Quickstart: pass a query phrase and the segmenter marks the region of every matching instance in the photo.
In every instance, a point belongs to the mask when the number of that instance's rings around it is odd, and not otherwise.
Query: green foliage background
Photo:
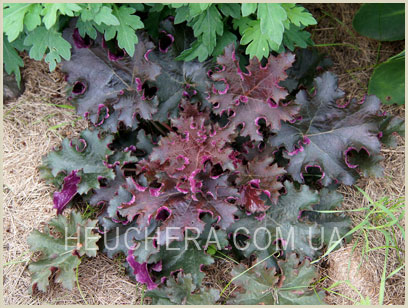
[[[105,41],[116,38],[119,47],[124,49],[131,57],[138,40],[135,30],[146,29],[153,38],[158,36],[157,26],[160,21],[172,15],[176,24],[185,23],[193,30],[196,41],[179,55],[178,60],[189,61],[195,59],[203,61],[210,57],[219,55],[226,46],[234,41],[239,40],[247,55],[261,59],[268,56],[271,51],[282,52],[285,47],[292,50],[297,46],[304,48],[311,44],[310,33],[303,30],[306,26],[316,24],[316,20],[304,7],[291,3],[282,4],[274,3],[251,4],[225,3],[213,4],[209,3],[191,4],[135,4],[87,3],[83,4],[63,3],[15,3],[3,5],[4,13],[3,25],[4,37],[4,63],[6,72],[14,75],[19,83],[21,79],[20,67],[23,67],[23,62],[17,51],[27,51],[31,59],[42,60],[44,56],[52,71],[62,59],[69,60],[71,55],[70,45],[62,36],[62,31],[71,18],[77,18],[76,25],[81,35],[96,38],[98,31],[104,35]]]

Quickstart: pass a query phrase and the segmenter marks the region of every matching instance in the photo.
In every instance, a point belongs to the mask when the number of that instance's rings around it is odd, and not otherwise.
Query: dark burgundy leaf
[[[228,146],[229,136],[233,134],[233,130],[232,126],[221,128],[216,124],[211,124],[208,119],[209,113],[200,113],[193,106],[188,107],[184,104],[185,107],[179,119],[172,121],[172,126],[177,128],[177,133],[172,132],[165,137],[161,138],[158,146],[154,148],[148,160],[140,164],[148,167],[152,164],[160,171],[177,180],[177,187],[179,191],[185,193],[190,192],[194,194],[200,190],[200,183],[196,181],[196,176],[204,170],[204,164],[209,161],[214,165],[219,164],[223,170],[234,168],[230,161],[230,156],[233,150]]]
[[[169,33],[165,35],[168,40],[163,39],[156,43],[151,42],[146,33],[138,31],[139,42],[135,46],[135,54],[131,57],[115,46],[115,41],[105,42],[100,34],[88,48],[83,48],[85,40],[71,27],[64,30],[64,36],[73,46],[71,60],[63,62],[62,70],[68,74],[67,79],[71,86],[71,93],[69,98],[76,107],[78,114],[89,118],[91,122],[107,131],[116,132],[120,123],[135,129],[138,125],[137,117],[149,120],[167,121],[169,117],[174,117],[178,115],[178,105],[183,97],[187,97],[193,101],[206,103],[207,92],[210,88],[210,80],[207,76],[207,63],[175,61],[178,51],[168,39],[174,39],[173,35]],[[188,40],[183,36],[179,36],[179,40]],[[171,27],[170,31],[177,31]],[[177,46],[181,43],[177,42]]]
[[[279,86],[279,82],[286,79],[287,75],[285,70],[289,68],[294,60],[294,55],[289,53],[281,54],[278,57],[270,56],[266,65],[262,66],[256,58],[252,59],[246,68],[248,72],[243,72],[240,68],[238,60],[236,59],[234,47],[231,45],[225,49],[225,54],[217,58],[217,64],[220,66],[213,71],[211,77],[217,83],[210,98],[215,113],[219,114],[228,113],[231,124],[235,127],[241,124],[244,124],[240,134],[244,136],[249,135],[252,140],[262,140],[262,136],[259,130],[259,122],[262,118],[271,129],[279,129],[281,125],[281,121],[291,121],[298,111],[298,107],[291,103],[285,104],[282,102],[289,93],[283,87]]]
[[[125,185],[119,189],[118,194],[111,201],[107,212],[113,217],[118,214],[130,221],[136,220],[139,228],[143,229],[149,226],[152,219],[162,222],[157,231],[159,238],[157,243],[161,245],[174,240],[182,240],[184,237],[184,231],[186,227],[195,227],[200,234],[204,230],[205,223],[200,217],[202,213],[208,213],[219,221],[218,223],[221,228],[225,229],[234,222],[234,214],[237,209],[235,205],[228,202],[229,198],[234,197],[233,191],[221,187],[217,189],[216,199],[205,199],[201,194],[195,199],[187,196],[182,192],[177,189],[174,181],[170,179],[162,182],[158,188],[148,187],[144,187],[131,178],[127,178]]]
[[[296,101],[301,107],[299,118],[291,123],[285,123],[279,131],[268,139],[272,146],[279,147],[283,146],[286,150],[285,158],[290,159],[287,171],[297,182],[305,183],[305,175],[314,174],[318,168],[320,175],[317,180],[325,186],[335,183],[350,185],[358,178],[360,169],[366,175],[373,175],[378,176],[382,174],[381,166],[377,163],[381,160],[380,152],[381,146],[379,139],[379,128],[383,117],[379,116],[380,100],[374,96],[365,97],[360,103],[354,99],[343,105],[338,101],[344,97],[344,92],[338,89],[336,76],[328,72],[315,79],[315,94],[310,98],[305,90],[298,93]]]

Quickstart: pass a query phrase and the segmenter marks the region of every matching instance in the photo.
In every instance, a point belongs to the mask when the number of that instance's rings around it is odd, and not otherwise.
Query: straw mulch
[[[59,70],[49,73],[47,65],[26,59],[23,76],[26,81],[26,90],[19,99],[4,106],[4,143],[3,170],[4,182],[3,193],[4,199],[3,242],[4,260],[3,275],[4,299],[6,304],[140,304],[142,287],[127,279],[120,261],[111,260],[100,253],[97,258],[84,261],[79,268],[79,284],[82,294],[76,286],[71,292],[64,289],[54,283],[46,293],[28,294],[30,279],[27,269],[27,261],[30,255],[26,241],[27,235],[34,229],[40,228],[56,213],[52,208],[52,194],[54,189],[40,180],[38,167],[41,163],[41,157],[47,153],[65,137],[76,137],[87,124],[68,110],[49,104],[66,104],[64,97],[65,82]],[[378,42],[360,36],[352,30],[351,21],[359,5],[349,4],[307,4],[306,6],[320,23],[311,29],[316,44],[347,43],[359,47],[355,49],[345,46],[326,47],[318,49],[329,54],[335,64],[332,70],[339,75],[340,87],[347,92],[348,97],[360,98],[366,93],[368,81],[377,58],[382,61],[402,50],[404,43],[383,43],[378,53]],[[331,254],[320,265],[321,277],[330,277],[321,284],[326,287],[336,281],[347,280],[365,297],[369,298],[374,305],[378,299],[379,284],[384,258],[384,250],[372,251],[360,266],[359,250],[351,253],[351,245],[363,239],[357,238],[350,245]],[[365,179],[358,181],[357,185],[365,190],[374,200],[384,196],[395,198],[405,195],[404,140],[400,137],[398,147],[394,149],[384,148],[383,153],[386,158],[383,162],[386,177],[379,179]],[[404,270],[402,270],[386,283],[385,304],[403,304],[405,300]],[[204,268],[210,276],[204,280],[204,285],[210,285],[221,290],[229,279],[227,270],[232,264],[218,259],[215,265]],[[359,208],[368,204],[353,187],[342,187],[341,191],[345,197],[344,208],[349,209]],[[342,283],[334,290],[354,300],[359,300],[357,293]],[[342,296],[332,294],[327,297],[328,304],[351,304],[351,301]],[[392,272],[398,265],[398,256],[392,250],[387,265],[387,273]],[[368,238],[373,245],[380,246],[385,243],[383,238],[376,233],[371,233]],[[390,113],[404,117],[405,107],[383,107]],[[357,224],[364,218],[355,212],[352,216],[353,224]],[[64,122],[63,127],[51,129]],[[400,246],[404,250],[404,243],[401,239]],[[343,23],[336,22],[335,17]],[[349,266],[349,271],[344,270]]]

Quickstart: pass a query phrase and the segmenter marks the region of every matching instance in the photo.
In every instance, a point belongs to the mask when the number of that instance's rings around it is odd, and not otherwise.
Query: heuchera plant
[[[233,304],[313,304],[322,302],[324,295],[309,288],[317,274],[309,260],[318,257],[331,242],[333,230],[342,238],[349,229],[349,219],[343,215],[320,213],[341,207],[342,196],[334,190],[340,184],[352,185],[359,176],[381,176],[381,143],[395,145],[394,132],[403,133],[403,121],[381,113],[379,100],[373,96],[341,103],[345,93],[338,89],[336,76],[329,72],[320,73],[331,63],[316,53],[308,50],[271,55],[266,60],[248,59],[232,44],[215,60],[204,62],[181,62],[174,59],[192,42],[193,37],[169,19],[161,24],[158,39],[150,39],[146,33],[138,32],[139,41],[131,58],[114,40],[106,41],[99,36],[94,39],[83,37],[72,27],[65,30],[64,38],[73,44],[71,60],[62,64],[69,86],[68,98],[76,107],[78,113],[89,119],[93,127],[82,132],[79,138],[63,141],[62,146],[46,156],[41,170],[44,177],[58,188],[53,200],[59,217],[51,225],[73,224],[59,215],[80,196],[98,211],[97,220],[91,222],[77,221],[79,233],[88,224],[98,224],[98,231],[105,239],[99,243],[102,251],[112,258],[124,253],[129,276],[146,285],[154,304],[211,304],[219,300]],[[43,244],[49,237],[35,231],[29,241],[33,250],[44,252],[41,268],[36,262],[29,268],[33,273],[32,287],[45,291],[51,271],[59,270],[58,281],[72,288],[72,269],[86,251],[78,248],[61,260],[58,243]],[[237,287],[227,301],[218,290],[201,286],[206,266],[215,262],[208,248],[216,241],[218,251],[224,251],[241,262],[232,269],[233,284]],[[71,220],[80,220],[75,213]]]

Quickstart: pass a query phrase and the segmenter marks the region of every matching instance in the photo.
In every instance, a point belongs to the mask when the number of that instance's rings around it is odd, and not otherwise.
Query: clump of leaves
[[[200,287],[205,275],[201,268],[214,262],[212,248],[233,255],[242,262],[232,272],[237,289],[230,299],[231,303],[293,304],[302,301],[317,303],[320,295],[309,289],[316,273],[308,260],[321,255],[326,247],[349,231],[349,220],[343,215],[323,213],[340,207],[342,198],[335,190],[337,183],[352,184],[361,175],[380,175],[381,142],[392,144],[394,132],[402,133],[402,121],[379,113],[380,104],[376,97],[368,96],[361,102],[339,103],[344,94],[338,87],[335,75],[327,72],[315,78],[321,57],[312,58],[308,65],[291,67],[295,56],[289,52],[276,56],[270,55],[264,63],[253,58],[247,65],[240,61],[237,45],[230,44],[216,60],[204,62],[176,62],[177,50],[192,40],[190,35],[168,18],[163,24],[157,39],[151,38],[144,32],[138,32],[139,41],[133,57],[119,47],[116,40],[106,41],[101,35],[90,41],[72,26],[64,31],[64,37],[74,43],[73,58],[62,67],[68,74],[69,96],[79,113],[88,117],[91,128],[84,131],[78,139],[64,140],[61,149],[56,149],[43,160],[42,175],[60,189],[53,198],[59,215],[79,196],[99,211],[98,220],[99,231],[103,236],[102,251],[112,258],[119,254],[126,255],[126,268],[133,279],[146,285],[153,302],[159,304],[211,303],[220,299],[217,290]],[[259,266],[246,268],[243,264],[251,264],[251,255],[263,260]],[[284,88],[289,72],[291,89]],[[191,6],[179,6],[190,11]],[[313,85],[315,93],[309,94]]]
[[[310,33],[302,30],[307,26],[316,24],[316,20],[305,8],[294,4],[272,4],[268,3],[262,4],[240,4],[232,3],[208,4],[171,4],[175,10],[175,23],[186,22],[194,31],[194,35],[197,39],[190,48],[186,50],[180,55],[178,59],[189,60],[197,58],[201,61],[206,59],[210,56],[219,56],[222,52],[223,48],[241,36],[240,43],[247,46],[244,52],[252,58],[256,57],[260,60],[268,57],[271,51],[282,52],[285,46],[292,50],[294,46],[305,47],[311,44]],[[228,28],[229,20],[232,20],[233,28]]]
[[[106,3],[60,3],[56,4],[28,3],[7,3],[4,8],[4,64],[8,74],[14,73],[18,82],[21,80],[20,68],[24,65],[17,51],[27,51],[31,59],[42,60],[44,56],[52,71],[62,59],[70,60],[73,43],[62,36],[62,32],[66,27],[70,20],[74,21],[79,35],[86,41],[93,40],[102,35],[105,41],[117,40],[117,46],[131,56],[135,54],[140,37],[135,31],[145,28],[152,37],[158,38],[164,35],[156,28],[160,21],[168,17],[174,20],[176,24],[184,24],[187,31],[192,32],[194,40],[177,52],[178,59],[188,61],[198,58],[202,62],[213,56],[217,56],[222,53],[224,47],[241,37],[241,45],[248,45],[245,52],[248,56],[260,59],[268,56],[270,51],[282,51],[285,45],[292,50],[295,46],[306,47],[312,44],[309,33],[303,30],[306,26],[316,24],[315,18],[301,6],[293,4],[248,4],[228,3],[213,4],[209,3],[193,4],[157,4],[125,3],[120,4]]]

